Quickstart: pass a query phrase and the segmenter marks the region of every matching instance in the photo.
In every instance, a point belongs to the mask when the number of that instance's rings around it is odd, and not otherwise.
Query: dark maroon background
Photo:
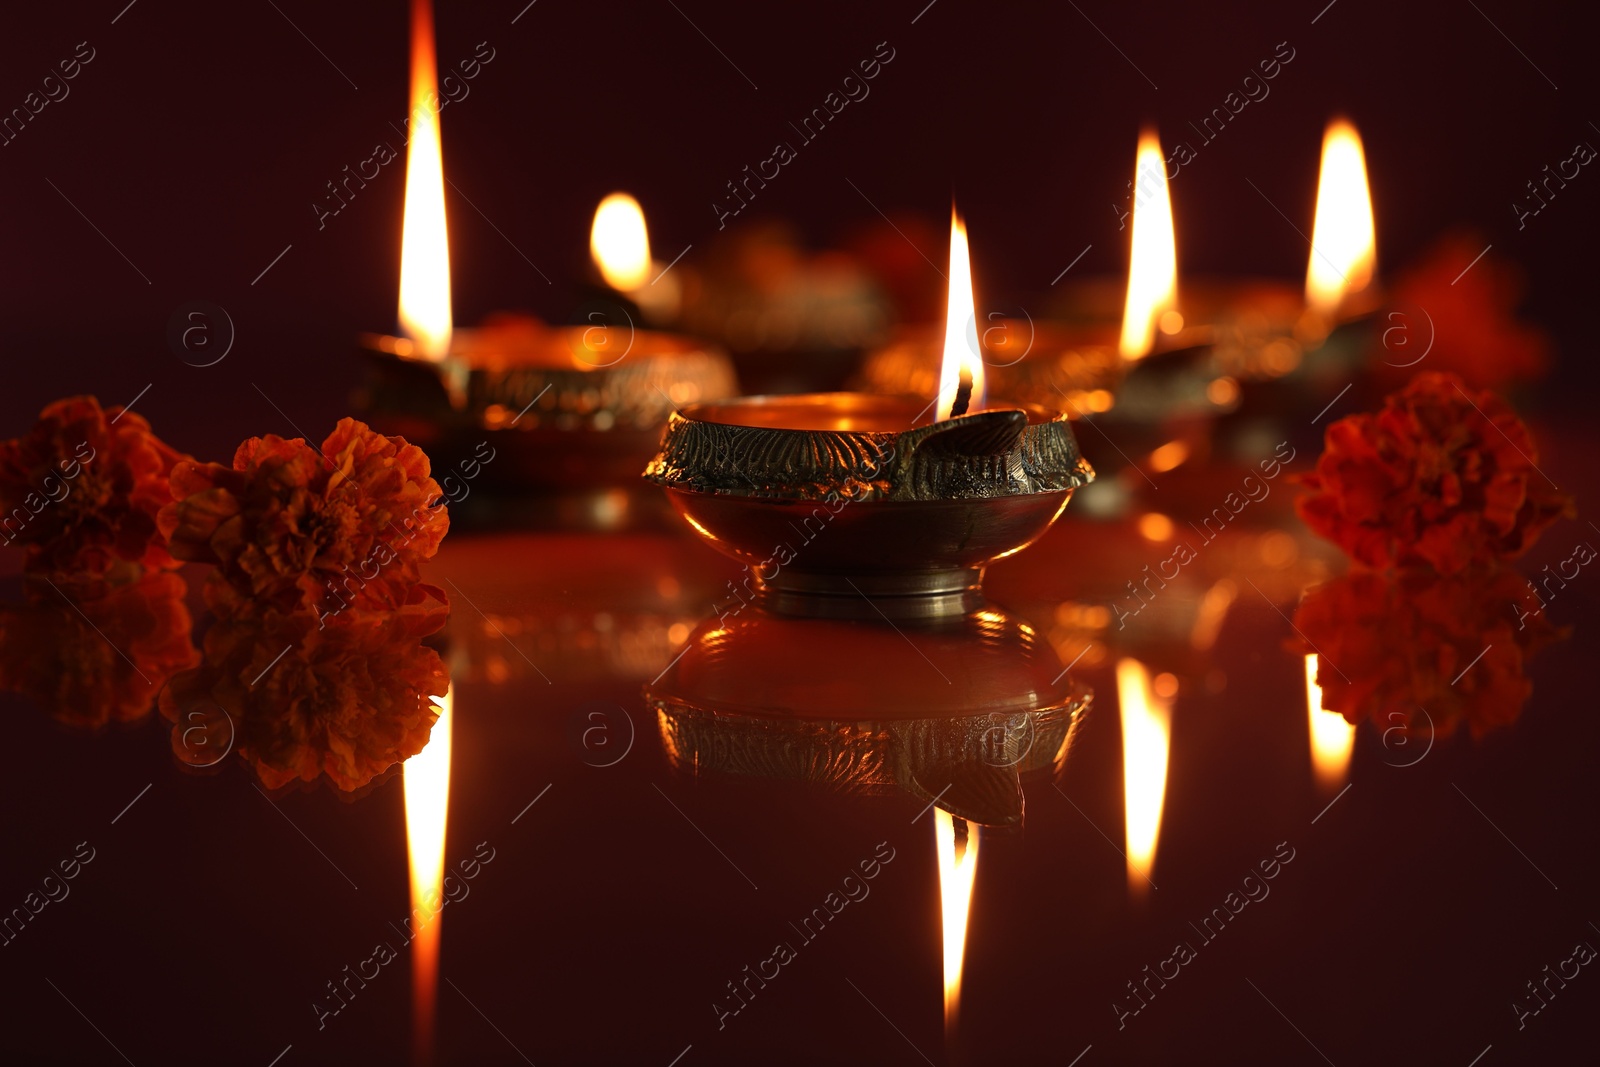
[[[1185,708],[1178,721],[1156,900],[1143,916],[1124,904],[1122,858],[1048,786],[1029,792],[1029,837],[987,850],[968,960],[967,1035],[948,1053],[940,1044],[931,836],[910,802],[870,807],[757,782],[726,793],[669,776],[652,737],[611,775],[580,764],[565,740],[567,712],[589,700],[636,701],[636,684],[546,692],[463,688],[479,713],[458,732],[452,857],[487,838],[501,856],[446,922],[445,972],[536,1064],[573,1062],[696,1063],[922,1062],[846,983],[850,978],[935,1061],[973,1062],[1102,1063],[1320,1063],[1296,1024],[1336,1063],[1472,1063],[1551,1063],[1589,1049],[1600,979],[1586,971],[1519,1035],[1508,1001],[1595,931],[1593,654],[1581,630],[1596,600],[1583,584],[1552,614],[1581,628],[1534,672],[1540,693],[1514,734],[1396,770],[1363,738],[1349,796],[1312,827],[1297,665],[1279,651],[1288,628],[1264,603],[1242,603],[1219,655],[1236,686]],[[1086,244],[1077,273],[1119,273],[1126,255],[1115,217],[1140,121],[1155,119],[1171,139],[1287,40],[1297,58],[1173,184],[1183,271],[1300,277],[1307,246],[1261,194],[1308,227],[1322,123],[1343,110],[1362,128],[1374,187],[1382,271],[1407,262],[1448,227],[1470,224],[1529,277],[1528,311],[1562,346],[1537,411],[1579,414],[1592,394],[1593,237],[1600,181],[1585,172],[1520,233],[1510,205],[1529,180],[1591,139],[1594,57],[1567,4],[1425,3],[1039,4],[909,0],[893,4],[581,3],[509,1],[441,6],[439,58],[449,64],[486,40],[497,52],[464,101],[443,111],[446,171],[480,210],[449,193],[458,322],[511,306],[561,319],[578,304],[592,206],[618,186],[641,197],[661,258],[710,246],[721,189],[886,39],[897,58],[759,198],[757,209],[797,220],[819,247],[881,220],[851,182],[887,212],[915,211],[940,226],[953,191],[969,220],[981,290],[993,305],[1034,302]],[[320,233],[310,204],[406,115],[406,14],[403,2],[97,2],[0,15],[0,110],[9,111],[85,39],[98,56],[0,157],[0,337],[7,348],[0,434],[19,433],[50,399],[90,391],[108,404],[132,399],[177,448],[220,459],[246,434],[293,431],[252,382],[315,438],[349,409],[355,333],[393,326],[403,171],[394,163]],[[11,908],[80,839],[100,849],[72,892],[0,954],[5,1062],[123,1063],[44,981],[50,978],[136,1063],[254,1063],[373,1062],[404,1061],[409,975],[392,973],[318,1037],[308,999],[406,912],[398,782],[347,808],[323,791],[280,804],[362,888],[355,891],[235,772],[194,782],[172,772],[158,726],[85,742],[10,697],[13,761],[0,795],[3,908]],[[884,838],[902,850],[866,900],[721,1036],[706,1003]],[[1273,890],[1120,1036],[1108,1002],[1281,839],[1300,850]],[[1120,836],[1116,725],[1109,704],[1074,755],[1065,788],[1113,839]],[[191,299],[226,307],[239,338],[221,365],[196,370],[168,350],[168,318]],[[443,988],[440,1039],[463,1063],[521,1062],[477,1013]],[[762,886],[752,892],[655,793],[658,781]],[[1579,479],[1590,436],[1570,433],[1549,471],[1564,487]],[[1566,523],[1540,549],[1558,560],[1587,527]],[[1457,796],[1456,784],[1494,817],[1514,846]],[[150,781],[154,788],[113,828],[108,820]],[[515,827],[509,819],[550,782],[553,790]]]
[[[754,164],[883,40],[897,51],[862,102],[850,105],[730,226],[766,212],[796,219],[819,246],[881,220],[850,182],[886,212],[917,211],[939,228],[953,192],[970,222],[980,290],[992,306],[1030,305],[1087,244],[1077,275],[1121,273],[1127,252],[1110,203],[1123,195],[1139,123],[1155,119],[1171,142],[1287,40],[1297,57],[1173,183],[1183,272],[1303,275],[1307,244],[1249,182],[1308,233],[1322,124],[1337,111],[1355,118],[1368,146],[1383,269],[1399,267],[1450,226],[1469,224],[1530,276],[1530,312],[1560,336],[1565,359],[1549,395],[1577,400],[1570,386],[1588,382],[1593,229],[1600,198],[1584,172],[1520,233],[1510,205],[1529,181],[1599,134],[1587,124],[1595,76],[1588,45],[1561,4],[1336,2],[1312,25],[1323,3],[1041,4],[939,0],[912,25],[923,4],[804,3],[582,3],[540,0],[511,25],[526,0],[440,5],[439,56],[449,66],[486,40],[496,52],[463,101],[442,111],[447,173],[483,214],[449,191],[457,321],[470,324],[496,308],[526,308],[556,320],[576,309],[593,204],[619,186],[641,197],[662,260],[693,244],[691,264],[716,232],[712,202],[745,164]],[[407,115],[407,22],[404,2],[218,4],[141,0],[111,25],[124,0],[8,12],[0,44],[0,107],[11,109],[85,39],[98,56],[0,155],[0,306],[11,381],[0,400],[0,422],[16,428],[55,396],[89,390],[112,404],[155,382],[140,406],[175,445],[199,455],[225,454],[244,432],[290,431],[249,383],[255,382],[314,438],[347,408],[355,333],[393,328],[403,175],[393,163],[319,233],[311,205],[343,168],[363,160]],[[224,306],[238,329],[234,353],[206,371],[183,365],[165,343],[169,316],[191,299]],[[52,181],[151,280],[147,282],[48,184]],[[687,14],[758,87],[758,91],[684,19]],[[249,283],[291,242],[294,248],[254,286]]]

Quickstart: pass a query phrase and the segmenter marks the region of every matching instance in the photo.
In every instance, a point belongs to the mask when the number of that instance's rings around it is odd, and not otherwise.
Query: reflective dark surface
[[[1289,623],[1302,590],[1328,577],[1332,555],[1294,524],[1287,485],[1210,542],[1164,586],[1142,584],[1182,536],[1145,517],[1094,523],[1070,510],[1038,546],[993,566],[986,587],[1064,668],[1096,697],[1059,769],[1020,775],[1026,817],[1008,833],[982,831],[958,1027],[947,1037],[943,1023],[937,871],[927,789],[860,789],[789,774],[732,773],[688,759],[683,724],[647,707],[642,690],[664,676],[738,569],[663,519],[628,534],[452,534],[428,572],[453,601],[446,656],[456,680],[448,864],[493,853],[444,909],[438,1033],[440,1063],[780,1062],[1141,1063],[1434,1062],[1546,1062],[1587,1034],[1584,976],[1553,978],[1579,945],[1600,940],[1584,901],[1594,891],[1591,675],[1584,621],[1596,605],[1586,571],[1542,596],[1547,614],[1578,632],[1528,661],[1532,701],[1480,741],[1360,727],[1345,791],[1320,793],[1311,775],[1301,638]],[[234,759],[207,778],[183,774],[158,716],[89,735],[53,722],[33,700],[6,696],[13,772],[4,779],[8,907],[39,911],[6,927],[7,1048],[17,1062],[118,1062],[111,1043],[134,1063],[272,1062],[397,1062],[411,1056],[407,873],[400,775],[347,802],[326,787],[268,797]],[[1167,797],[1150,891],[1131,897],[1123,854],[1121,746],[1114,661],[1131,655],[1176,684]],[[825,692],[827,678],[870,677],[887,692],[941,689],[960,661],[914,624],[826,649],[861,661],[831,664],[793,636],[791,658],[766,650],[767,692]],[[1176,532],[1243,469],[1221,460],[1160,475],[1158,496]],[[1594,536],[1584,523],[1562,522],[1518,569],[1536,577]],[[1583,497],[1575,439],[1558,434],[1546,471]],[[864,697],[859,681],[813,712],[823,721]],[[828,900],[845,901],[820,933],[798,924]],[[775,943],[793,949],[773,979],[728,989],[772,968]],[[392,963],[373,963],[377,944],[398,950]]]

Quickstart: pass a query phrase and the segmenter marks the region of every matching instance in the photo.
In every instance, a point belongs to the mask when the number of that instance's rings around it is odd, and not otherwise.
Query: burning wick
[[[965,225],[952,209],[949,278],[942,360],[935,418],[940,421],[983,410],[985,398],[984,366],[976,328],[975,303],[968,242]]]
[[[967,368],[963,367],[959,374],[957,392],[951,408],[950,417],[954,418],[966,414],[972,396],[973,382],[972,375]]]

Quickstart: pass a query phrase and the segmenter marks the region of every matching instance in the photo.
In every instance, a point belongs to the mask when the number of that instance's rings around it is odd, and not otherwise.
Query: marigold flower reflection
[[[1148,670],[1137,660],[1126,658],[1117,661],[1116,674],[1122,732],[1127,870],[1130,893],[1137,898],[1143,896],[1151,885],[1150,876],[1155,860],[1166,787],[1171,733],[1171,713],[1169,699],[1156,695]]]
[[[1371,283],[1375,268],[1375,227],[1362,141],[1354,126],[1343,118],[1330,122],[1324,138],[1306,284],[1307,301],[1314,310],[1327,315],[1335,311],[1346,296],[1363,290]]]
[[[1159,138],[1153,130],[1146,129],[1139,138],[1134,175],[1130,258],[1127,293],[1119,349],[1124,359],[1135,360],[1147,355],[1154,345],[1157,328],[1165,320],[1169,333],[1174,325],[1181,328],[1182,317],[1177,314],[1177,267],[1173,214]]]
[[[952,209],[949,274],[945,329],[939,388],[936,407],[936,421],[983,410],[985,395],[984,365],[977,335],[974,291],[967,234],[964,222]]]
[[[977,828],[969,825],[960,849],[956,838],[955,819],[950,813],[936,807],[933,811],[940,882],[945,1018],[947,1032],[953,1030],[958,1012],[964,955],[979,843]]]
[[[420,1063],[431,1057],[438,977],[446,835],[450,778],[453,687],[440,699],[439,712],[426,747],[406,762],[404,769],[404,799],[410,870],[410,892],[413,915],[419,918],[412,943],[414,1047]]]
[[[400,329],[413,343],[418,356],[441,361],[449,352],[452,330],[449,253],[444,193],[435,46],[431,0],[412,0],[411,108],[404,201],[399,306]]]

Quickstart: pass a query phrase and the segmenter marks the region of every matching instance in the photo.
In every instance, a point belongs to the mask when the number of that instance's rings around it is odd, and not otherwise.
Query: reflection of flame
[[[1130,891],[1142,896],[1154,864],[1166,786],[1171,729],[1170,703],[1155,694],[1146,668],[1135,659],[1119,659],[1116,670],[1123,743],[1126,849]]]
[[[624,193],[613,193],[604,198],[596,209],[591,231],[591,254],[607,285],[616,290],[625,292],[642,287],[648,279],[651,271],[651,260],[647,228],[641,207],[633,197]]]
[[[952,211],[952,217],[946,322],[936,415],[936,420],[982,409],[985,395],[984,366],[980,353],[976,328],[974,291],[965,223]],[[963,405],[957,398],[966,385],[970,400]]]
[[[939,870],[943,939],[943,962],[945,1017],[947,1029],[953,1028],[957,1015],[969,912],[977,860],[979,841],[977,830],[969,825],[963,846],[958,854],[954,817],[942,809],[933,810]]]
[[[1125,359],[1139,359],[1153,348],[1157,324],[1166,317],[1168,326],[1181,325],[1181,317],[1176,315],[1177,291],[1177,270],[1173,215],[1159,139],[1152,129],[1141,133],[1137,150],[1134,183],[1134,201],[1128,286],[1119,350]]]
[[[425,749],[407,760],[404,770],[404,797],[410,867],[411,904],[416,928],[412,943],[416,1048],[419,1058],[425,1058],[431,1049],[442,914],[441,897],[445,863],[445,841],[450,777],[453,686],[440,701],[438,716]]]
[[[1361,291],[1371,282],[1375,265],[1375,228],[1362,142],[1353,124],[1338,118],[1327,126],[1323,147],[1306,287],[1308,301],[1317,311],[1332,312],[1346,294]]]
[[[418,355],[439,360],[448,354],[452,329],[449,258],[440,139],[435,48],[430,0],[413,0],[410,135],[408,150],[404,204],[399,309],[401,331],[415,343]]]
[[[1322,693],[1316,679],[1318,657],[1315,653],[1305,656],[1306,683],[1312,759],[1316,776],[1321,787],[1330,792],[1338,789],[1346,774],[1354,742],[1355,727],[1347,722],[1339,713],[1322,710]]]

